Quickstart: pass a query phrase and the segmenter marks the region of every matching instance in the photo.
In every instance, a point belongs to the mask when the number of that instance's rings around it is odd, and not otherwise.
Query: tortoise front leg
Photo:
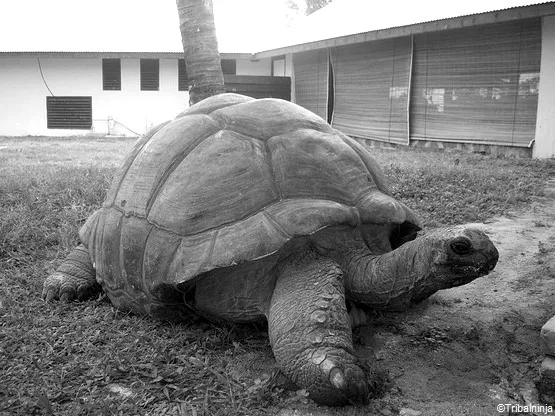
[[[363,403],[367,401],[368,391],[366,376],[353,354],[352,335],[349,316],[346,308],[342,276],[342,272],[336,262],[310,251],[290,256],[279,268],[276,286],[272,298],[268,316],[270,340],[276,360],[282,371],[298,386],[307,390],[313,400],[326,405],[340,405],[348,403]]]
[[[82,244],[73,249],[57,270],[46,279],[43,288],[42,297],[49,302],[56,299],[66,302],[70,301],[74,299],[83,300],[93,296],[101,291],[100,285],[96,282],[95,273],[88,251]]]

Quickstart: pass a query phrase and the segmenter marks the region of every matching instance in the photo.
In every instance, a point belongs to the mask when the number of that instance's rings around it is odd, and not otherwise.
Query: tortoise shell
[[[338,224],[384,223],[418,223],[413,214],[406,206],[390,197],[383,174],[366,149],[357,142],[338,131],[310,111],[286,101],[274,99],[255,99],[235,94],[221,94],[207,99],[181,113],[172,121],[156,127],[138,142],[114,179],[102,208],[83,226],[80,235],[88,249],[100,282],[113,290],[134,291],[133,297],[150,296],[166,284],[173,286],[184,283],[208,271],[262,258],[278,251],[291,239],[312,234],[323,228]]]

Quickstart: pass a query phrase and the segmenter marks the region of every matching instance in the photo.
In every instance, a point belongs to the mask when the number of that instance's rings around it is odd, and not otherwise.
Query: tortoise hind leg
[[[71,252],[57,270],[46,279],[43,288],[42,297],[48,302],[57,299],[68,302],[74,299],[83,300],[93,296],[101,291],[100,285],[96,282],[95,273],[88,251],[83,245],[79,245],[71,251]]]
[[[270,340],[276,360],[281,369],[298,387],[306,389],[313,400],[325,405],[340,405],[350,403],[365,403],[368,398],[368,386],[366,375],[353,355],[352,334],[349,315],[346,308],[341,271],[336,263],[313,252],[292,255],[280,268],[268,315]]]

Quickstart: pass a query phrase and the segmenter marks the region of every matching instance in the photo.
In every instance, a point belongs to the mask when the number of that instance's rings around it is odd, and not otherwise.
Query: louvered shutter
[[[121,90],[121,59],[102,59],[103,88],[103,90]]]
[[[140,59],[140,73],[141,77],[140,82],[142,91],[159,91],[159,59]]]
[[[56,96],[54,97],[46,97],[47,111],[47,128],[52,129],[91,129],[92,125],[92,97],[88,96]]]

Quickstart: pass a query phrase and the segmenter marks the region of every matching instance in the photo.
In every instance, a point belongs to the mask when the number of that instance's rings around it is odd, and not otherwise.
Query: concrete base
[[[519,158],[532,158],[532,148],[480,144],[466,143],[459,143],[423,140],[411,140],[410,146],[370,139],[354,137],[350,136],[365,147],[393,150],[392,149],[412,147],[430,151],[457,151],[469,153],[474,153]]]
[[[545,354],[551,356],[555,357],[555,316],[548,321],[544,324],[541,330],[541,336],[540,340],[542,349]]]
[[[551,356],[546,356],[541,366],[540,371],[540,379],[537,385],[539,396],[540,401],[545,404],[550,405],[555,405],[555,357]]]

